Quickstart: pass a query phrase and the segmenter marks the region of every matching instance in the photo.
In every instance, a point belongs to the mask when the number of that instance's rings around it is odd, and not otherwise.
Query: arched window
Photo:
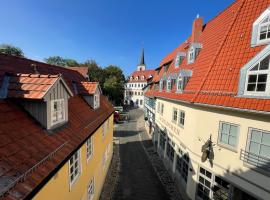
[[[268,55],[250,68],[247,72],[246,81],[246,89],[245,93],[247,94],[256,95],[262,95],[269,94],[269,82],[270,84],[269,77],[269,63],[270,55]]]

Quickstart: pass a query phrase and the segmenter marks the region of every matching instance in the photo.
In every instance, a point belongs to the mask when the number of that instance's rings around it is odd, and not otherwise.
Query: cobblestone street
[[[172,180],[158,156],[153,149],[152,143],[144,131],[144,126],[143,111],[136,109],[129,112],[130,120],[126,123],[116,125],[114,134],[115,140],[114,155],[108,175],[101,196],[100,200],[110,200],[108,199],[119,200],[125,199],[132,200],[158,200],[177,199],[181,200],[180,195],[177,191]]]

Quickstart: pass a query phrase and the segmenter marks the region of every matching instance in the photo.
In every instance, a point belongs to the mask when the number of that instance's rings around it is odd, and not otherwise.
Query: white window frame
[[[244,95],[259,96],[265,96],[270,94],[270,62],[269,60],[269,65],[267,70],[263,70],[251,71],[251,69],[258,65],[260,66],[261,61],[262,61],[267,57],[270,55],[268,54],[262,58],[248,69],[246,76],[245,82],[245,86]],[[266,87],[265,91],[247,91],[249,75],[259,75],[261,74],[267,74],[267,78]],[[257,83],[256,81],[256,85],[257,87]]]
[[[55,99],[57,100],[52,100],[51,103],[51,124],[52,126],[60,123],[65,121],[65,100],[63,99]],[[54,118],[54,114],[56,111],[58,117],[58,113],[62,112],[63,118],[59,120],[55,121],[52,119]],[[62,110],[60,110],[54,111],[54,105],[55,101],[56,103],[61,102],[62,108]]]
[[[267,134],[270,134],[270,132],[268,131],[255,128],[249,128],[248,138],[247,139],[246,152],[247,152],[251,153],[256,154],[252,152],[248,149],[250,149],[251,137],[252,131],[256,131]],[[248,162],[244,162],[247,164],[252,166],[256,166],[258,165],[251,164],[251,163],[247,161]],[[261,137],[261,142],[259,143],[260,145],[260,149],[262,144],[262,139]],[[262,156],[258,154],[255,155],[262,157],[266,157],[264,156]],[[269,145],[264,145],[267,146]],[[249,159],[248,157],[247,159]]]
[[[80,176],[82,171],[81,158],[81,153],[80,149],[76,151],[69,160],[69,176],[70,190],[71,188],[78,179]],[[78,173],[72,178],[74,179],[71,179],[72,175],[71,170],[72,167],[75,168],[75,163],[78,162],[77,167]],[[75,159],[75,155],[78,154],[77,160]],[[71,164],[71,160],[74,160],[73,164],[72,162]],[[73,172],[75,172],[75,169],[73,169]]]
[[[196,54],[195,56],[196,52],[196,50],[193,46],[189,49],[188,54],[188,64],[190,64],[194,62],[195,58]]]
[[[172,111],[172,121],[173,123],[177,123],[178,117],[178,109],[177,108],[173,108]],[[176,112],[176,119],[174,119],[175,117],[175,110]]]
[[[267,15],[263,18],[259,24],[258,29],[257,42],[258,44],[262,43],[266,43],[270,41],[270,38],[267,38],[267,33],[269,32],[270,34],[270,14]],[[265,25],[267,29],[266,34],[266,39],[262,39],[261,41],[260,36],[261,28],[264,27]],[[261,22],[266,18],[268,17],[268,21],[263,23]]]
[[[239,136],[240,130],[240,126],[237,124],[232,123],[223,121],[221,121],[220,120],[219,125],[218,145],[226,148],[230,150],[237,151],[238,145]],[[224,143],[221,139],[222,135],[222,125],[225,124],[230,126],[230,129],[228,134],[226,133],[224,134],[228,135],[228,143]],[[229,142],[230,137],[235,137],[231,135],[230,130],[231,130],[231,126],[235,126],[237,129],[236,141],[235,146],[230,145]]]
[[[186,119],[184,118],[186,118],[185,113],[186,112],[180,109],[179,112],[179,120],[178,121],[180,122],[178,122],[181,127],[184,127]]]
[[[89,182],[88,186],[87,187],[87,199],[89,200],[93,200],[95,192],[95,179],[93,176]]]
[[[167,91],[171,91],[172,90],[172,86],[171,82],[172,84],[171,78],[168,78],[167,83]]]
[[[93,140],[93,136],[91,136],[87,139],[86,144],[86,149],[87,153],[86,151],[87,162],[92,158],[94,151],[93,153],[94,149],[93,143],[94,145]]]
[[[177,91],[182,91],[183,90],[184,78],[183,76],[179,76],[177,79]]]

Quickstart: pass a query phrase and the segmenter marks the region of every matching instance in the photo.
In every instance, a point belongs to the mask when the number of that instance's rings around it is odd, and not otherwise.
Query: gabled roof
[[[160,66],[167,62],[172,61],[166,75],[163,66],[160,70],[159,75],[155,74],[154,81],[157,82],[164,76],[168,76],[172,73],[179,73],[180,70],[185,69],[192,70],[193,74],[188,83],[183,93],[167,92],[160,92],[152,89],[145,93],[148,96],[153,96],[160,97],[193,103],[212,105],[237,109],[255,110],[257,111],[270,112],[270,100],[264,99],[248,98],[238,97],[237,95],[240,70],[243,66],[263,49],[265,45],[255,47],[251,47],[251,38],[253,22],[267,9],[270,4],[270,0],[237,0],[222,12],[220,13],[206,24],[200,37],[199,41],[202,46],[199,54],[194,63],[187,65],[187,55],[180,66],[181,67],[175,68],[174,63],[176,55],[179,51],[188,53],[190,40],[189,38],[164,58],[162,60]]]
[[[64,82],[60,75],[53,75],[31,74],[14,74],[10,73],[10,74],[7,73],[6,75],[8,79],[8,84],[4,87],[7,87],[7,97],[9,98],[13,98],[34,99],[40,99],[44,98],[44,97],[50,89],[57,81],[61,80],[63,83],[65,87],[71,96],[73,95],[69,88],[68,87]],[[1,88],[1,89],[5,89],[6,88]]]
[[[15,98],[10,98],[0,99],[0,194],[0,198],[5,199],[32,199],[33,195],[37,193],[42,186],[46,184],[64,164],[68,161],[70,157],[102,124],[114,111],[113,107],[102,94],[100,98],[100,107],[96,109],[91,108],[83,98],[74,92],[73,81],[78,82],[86,82],[85,78],[75,71],[62,67],[50,65],[44,63],[22,58],[0,54],[0,88],[7,72],[9,73],[20,74],[19,79],[25,79],[27,83],[31,82],[35,79],[34,83],[49,85],[37,91],[45,90],[61,75],[74,95],[68,101],[68,124],[55,132],[54,134],[50,134],[37,123],[20,105],[21,99]],[[49,79],[48,75],[36,79],[31,74],[29,79],[28,74],[33,73],[32,63],[36,65],[37,71],[41,74],[52,74]],[[31,83],[31,91],[36,89]],[[28,85],[24,90],[29,90]],[[5,192],[5,197],[1,196]]]
[[[92,95],[96,93],[95,92],[97,91],[97,88],[101,94],[101,90],[98,82],[87,82],[83,81],[79,84],[77,84],[77,89],[79,94],[84,95],[90,95],[88,94]]]

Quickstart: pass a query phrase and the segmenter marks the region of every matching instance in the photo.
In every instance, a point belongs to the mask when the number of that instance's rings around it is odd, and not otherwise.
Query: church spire
[[[144,49],[143,47],[142,52],[140,63],[139,65],[145,65],[144,56]]]
[[[137,71],[144,71],[146,69],[144,57],[144,49],[143,47],[142,52],[139,65],[137,67]]]

